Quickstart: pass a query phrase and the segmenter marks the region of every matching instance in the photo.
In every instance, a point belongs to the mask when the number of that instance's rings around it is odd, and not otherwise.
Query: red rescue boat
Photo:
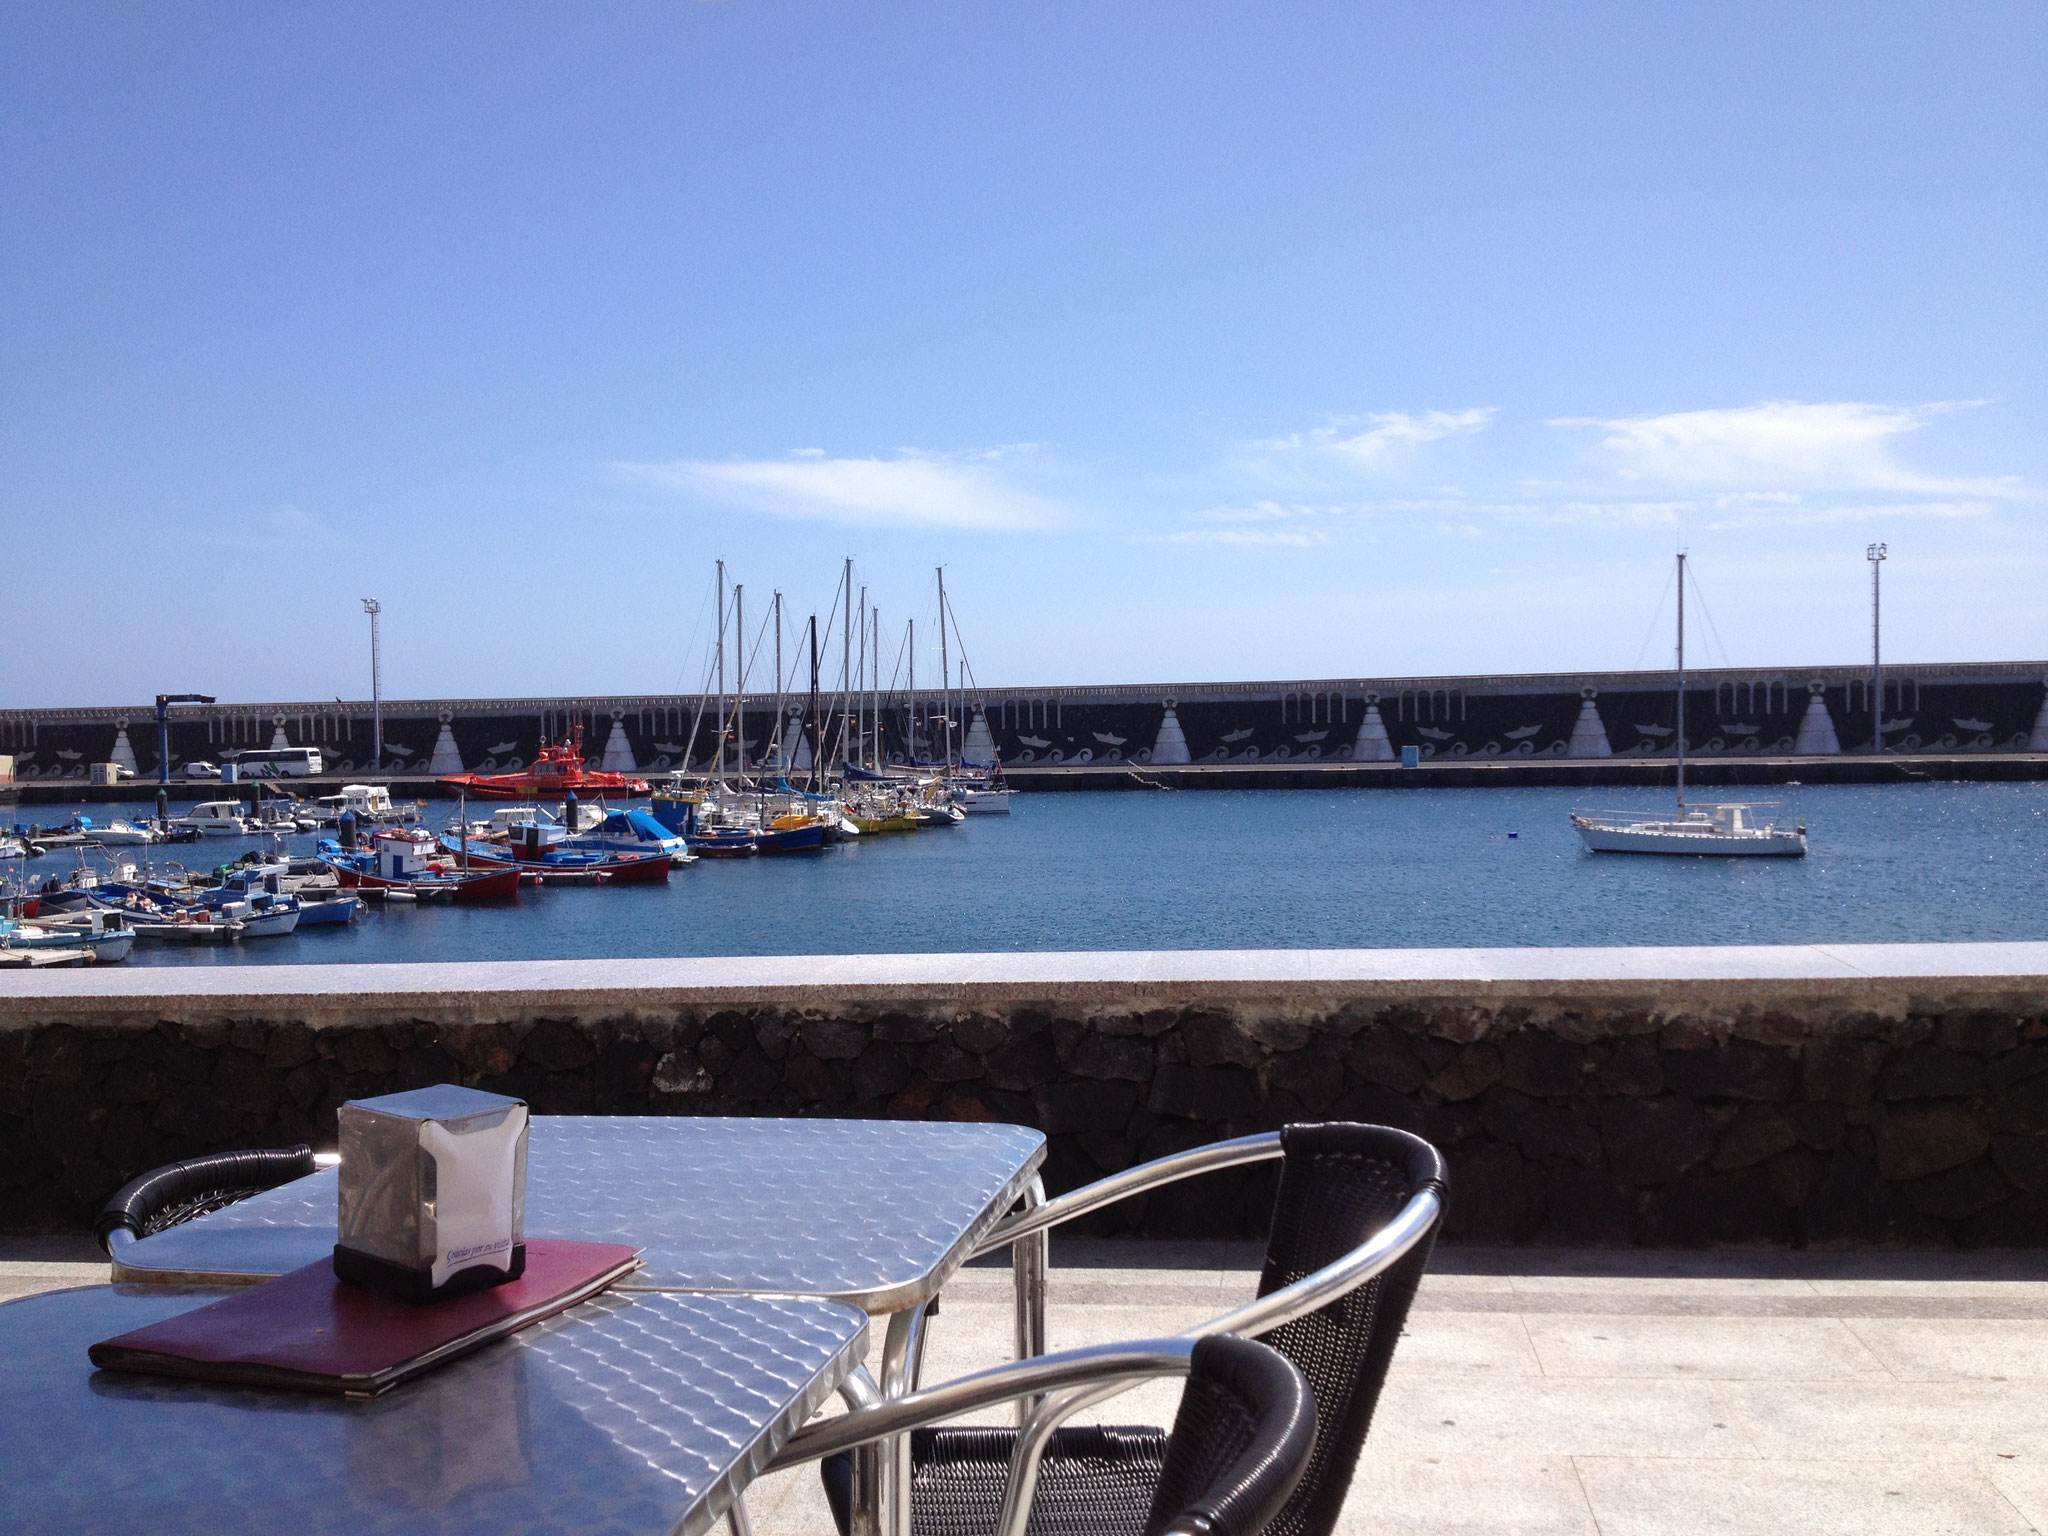
[[[588,768],[584,764],[582,730],[579,723],[561,743],[543,743],[536,761],[527,769],[512,773],[485,775],[467,772],[440,777],[439,783],[480,798],[518,799],[523,798],[560,799],[568,792],[646,795],[652,790],[648,781],[626,774]]]

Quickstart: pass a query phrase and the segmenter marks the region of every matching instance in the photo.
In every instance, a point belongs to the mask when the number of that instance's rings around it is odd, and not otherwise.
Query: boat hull
[[[328,861],[343,887],[368,891],[396,892],[416,899],[421,895],[450,897],[459,902],[515,898],[524,872],[516,865],[478,875],[427,879],[393,880],[344,864]]]
[[[1807,844],[1804,833],[1790,832],[1731,835],[1706,831],[1698,833],[1631,828],[1603,827],[1581,823],[1577,828],[1587,851],[1599,853],[1627,853],[1691,857],[1737,857],[1794,858],[1806,856]]]

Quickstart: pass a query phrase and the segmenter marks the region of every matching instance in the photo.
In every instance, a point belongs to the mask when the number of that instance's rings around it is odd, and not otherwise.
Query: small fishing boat
[[[465,860],[472,869],[510,869],[537,874],[542,884],[599,884],[665,882],[674,866],[670,854],[661,848],[647,853],[623,854],[558,846],[529,853],[517,840],[504,845],[443,834],[439,843],[459,864]]]
[[[310,900],[299,896],[299,929],[344,925],[354,921],[360,906],[360,898],[351,894],[321,896]]]
[[[130,926],[139,939],[165,943],[230,943],[241,936],[242,924],[207,908],[182,908],[152,917],[130,916]]]
[[[440,777],[440,784],[480,798],[521,798],[560,799],[572,792],[647,795],[651,787],[648,781],[631,775],[589,768],[584,763],[582,730],[579,723],[561,743],[543,744],[534,763],[524,771],[502,774],[461,773]]]
[[[561,837],[556,844],[559,849],[637,857],[655,853],[667,855],[687,851],[686,835],[671,830],[644,809],[610,810],[592,829]]]
[[[0,916],[0,949],[27,950],[60,950],[83,947],[97,962],[117,962],[129,956],[137,936],[118,913],[90,911],[47,918],[31,924]]]
[[[334,871],[342,887],[357,890],[378,900],[395,896],[404,901],[438,897],[464,902],[515,897],[523,871],[515,865],[463,872],[455,867],[441,850],[435,837],[421,826],[380,829],[370,851],[347,852],[333,839],[321,840],[320,859]]]

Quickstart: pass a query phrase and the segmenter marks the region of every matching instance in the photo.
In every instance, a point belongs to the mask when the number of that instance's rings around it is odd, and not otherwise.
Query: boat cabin
[[[441,853],[434,837],[421,828],[403,828],[379,832],[374,839],[376,875],[385,880],[406,881],[428,877],[438,872],[431,867]]]

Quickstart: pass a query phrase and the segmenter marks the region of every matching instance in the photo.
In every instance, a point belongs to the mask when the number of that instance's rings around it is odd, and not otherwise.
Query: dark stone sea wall
[[[1049,1135],[1048,1185],[1054,1193],[1160,1154],[1297,1120],[1360,1119],[1410,1128],[1444,1149],[1453,1173],[1448,1240],[1573,1245],[2048,1246],[2048,993],[2034,977],[1925,982],[1115,983],[436,991],[322,990],[248,995],[0,996],[0,1229],[77,1227],[133,1173],[204,1150],[333,1140],[342,1101],[448,1080],[521,1096],[542,1114],[882,1116],[1023,1122]],[[1258,1233],[1269,1201],[1270,1169],[1209,1177],[1108,1212],[1094,1229],[1199,1236]],[[318,968],[337,979],[381,968]]]

